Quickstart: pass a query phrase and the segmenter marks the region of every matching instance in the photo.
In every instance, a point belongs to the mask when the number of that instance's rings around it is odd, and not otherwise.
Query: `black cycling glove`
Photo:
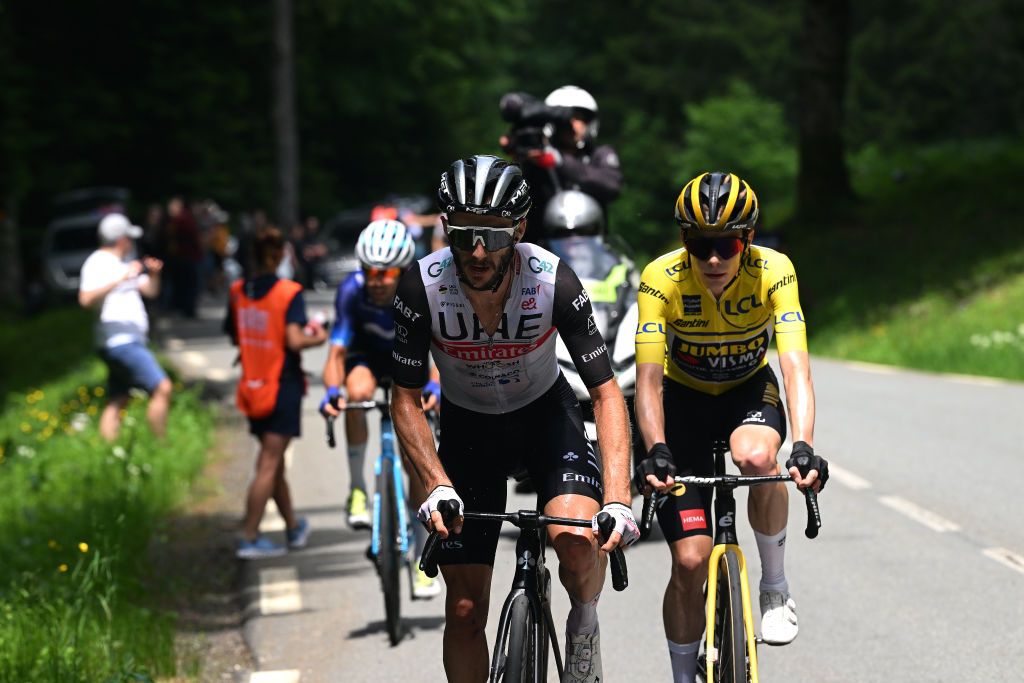
[[[634,477],[634,485],[638,491],[643,491],[648,484],[646,479],[647,475],[654,475],[659,481],[663,481],[668,476],[675,476],[676,470],[672,454],[665,443],[656,443],[650,450],[647,457],[640,461],[635,468]]]
[[[817,470],[820,483],[819,491],[823,489],[829,477],[827,460],[814,454],[814,448],[803,441],[798,441],[793,444],[790,458],[786,462],[786,470],[796,466],[802,477],[806,478],[811,470]]]

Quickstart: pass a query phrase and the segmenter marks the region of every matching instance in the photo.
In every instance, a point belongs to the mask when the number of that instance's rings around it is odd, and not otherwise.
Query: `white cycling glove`
[[[452,487],[443,485],[439,485],[432,490],[428,497],[418,510],[417,517],[428,529],[432,528],[431,517],[432,513],[438,509],[438,503],[443,500],[455,500],[458,504],[458,514],[462,514],[464,510],[464,503]]]
[[[627,547],[636,542],[640,536],[639,529],[630,507],[621,503],[609,503],[604,505],[601,512],[606,512],[611,515],[615,522],[614,530],[620,533],[622,537],[622,546]],[[592,527],[594,534],[601,538],[597,515],[592,518]]]

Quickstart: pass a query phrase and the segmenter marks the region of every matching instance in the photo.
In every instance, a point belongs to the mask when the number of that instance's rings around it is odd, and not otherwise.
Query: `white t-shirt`
[[[100,317],[96,327],[95,338],[98,346],[110,348],[133,342],[145,343],[148,331],[148,317],[139,290],[149,279],[148,275],[142,275],[121,282],[103,300]],[[92,253],[82,266],[80,277],[80,291],[91,291],[102,288],[123,278],[128,269],[128,262],[123,261],[109,251],[101,249]]]

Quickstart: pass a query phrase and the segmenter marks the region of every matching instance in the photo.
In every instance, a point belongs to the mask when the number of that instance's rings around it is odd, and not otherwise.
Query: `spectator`
[[[100,355],[109,368],[107,402],[100,418],[99,433],[110,442],[117,438],[121,421],[121,412],[127,403],[131,387],[144,389],[150,396],[147,412],[147,419],[153,432],[160,437],[164,437],[173,385],[146,345],[150,323],[141,297],[154,298],[159,294],[163,262],[156,258],[134,259],[134,241],[143,235],[143,228],[131,224],[124,215],[113,213],[103,218],[98,229],[100,247],[89,256],[81,270],[79,301],[84,308],[99,308],[100,314],[96,329],[96,341]]]
[[[243,534],[235,554],[242,559],[279,556],[287,550],[259,534],[259,525],[268,500],[273,497],[285,522],[288,547],[295,549],[305,546],[309,531],[307,520],[296,517],[285,476],[284,453],[291,439],[300,435],[301,405],[305,389],[300,353],[304,349],[322,344],[328,336],[320,322],[307,322],[300,284],[277,278],[276,272],[284,256],[286,241],[280,230],[269,226],[257,232],[253,239],[254,272],[249,277],[232,283],[224,329],[239,347],[243,373],[236,394],[237,405],[249,419],[251,433],[259,439],[260,445],[255,474],[248,492]]]
[[[167,211],[169,221],[168,226],[170,241],[172,293],[172,308],[178,311],[187,318],[197,318],[196,309],[199,285],[199,268],[202,257],[202,249],[199,230],[196,221],[181,196],[175,196],[168,202]]]

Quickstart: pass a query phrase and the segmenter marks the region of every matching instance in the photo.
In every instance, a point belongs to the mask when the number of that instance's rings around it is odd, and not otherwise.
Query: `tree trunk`
[[[844,95],[846,86],[849,43],[850,9],[849,0],[803,0],[802,65],[800,71],[798,211],[800,216],[821,218],[836,214],[836,209],[849,203],[853,196],[845,160],[842,132]]]
[[[12,197],[6,197],[2,198],[4,205],[0,207],[0,306],[18,306],[21,299],[21,273],[20,254],[15,213],[15,203]]]
[[[298,139],[295,106],[294,71],[294,49],[291,0],[273,0],[274,62],[272,68],[273,119],[276,149],[276,186],[275,217],[282,230],[287,231],[298,221],[298,154]]]

